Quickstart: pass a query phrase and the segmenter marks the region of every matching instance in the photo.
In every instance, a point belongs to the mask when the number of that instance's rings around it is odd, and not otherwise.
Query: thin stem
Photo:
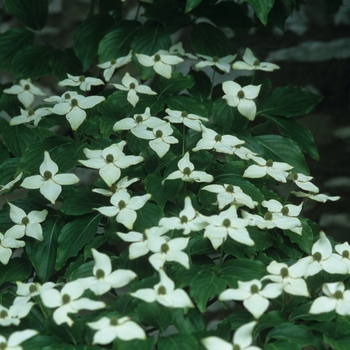
[[[138,18],[141,5],[140,1],[139,0],[138,4],[135,16],[134,20],[138,20],[136,19]]]
[[[220,268],[222,266],[223,262],[223,254],[224,256],[223,251],[223,245],[224,241],[221,245],[220,250]]]
[[[254,72],[252,76],[252,86],[254,84],[255,76],[256,72],[254,69]]]
[[[182,156],[184,155],[185,151],[185,126],[183,123],[182,138]]]
[[[211,99],[214,85],[215,73],[216,73],[214,69],[213,70],[212,79],[211,84],[212,82],[211,86],[210,95],[209,94],[209,99]]]

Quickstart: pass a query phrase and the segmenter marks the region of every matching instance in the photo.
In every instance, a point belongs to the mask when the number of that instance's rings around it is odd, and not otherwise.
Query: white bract
[[[68,79],[61,80],[58,84],[58,86],[73,86],[78,87],[83,91],[90,91],[92,86],[103,85],[104,85],[103,81],[101,79],[89,77],[86,77],[82,75],[80,76],[74,76],[68,73],[67,72]]]
[[[125,140],[120,142],[112,145],[102,150],[91,150],[85,147],[83,150],[88,160],[79,160],[79,164],[80,163],[87,167],[99,170],[99,174],[108,186],[112,186],[121,176],[121,169],[125,169],[132,165],[138,164],[144,160],[144,158],[140,156],[127,156],[123,153],[123,149],[126,144]]]
[[[48,108],[40,108],[36,110],[27,110],[27,111],[20,108],[21,112],[21,114],[12,118],[9,123],[11,126],[16,125],[28,123],[34,121],[34,125],[37,126],[40,121],[41,121],[42,117],[48,115],[52,113]]]
[[[108,255],[101,253],[94,249],[92,249],[92,253],[95,261],[95,264],[93,268],[93,277],[88,277],[80,279],[80,280],[84,285],[85,288],[89,288],[91,290],[97,295],[101,295],[107,292],[112,288],[120,288],[125,286],[132,280],[138,276],[131,270],[119,269],[115,271],[112,271],[112,266],[111,261]]]
[[[314,300],[308,313],[314,314],[318,314],[328,312],[335,310],[337,314],[344,316],[350,315],[350,290],[345,290],[344,282],[336,282],[332,283],[327,283],[323,284],[322,290],[325,295],[317,298]]]
[[[120,57],[116,59],[110,59],[112,60],[96,65],[100,68],[104,70],[103,73],[104,78],[107,82],[110,81],[110,80],[114,73],[115,69],[119,68],[131,62],[132,56],[132,52],[131,49],[127,56]]]
[[[94,336],[93,340],[93,344],[98,344],[105,345],[111,343],[114,339],[118,338],[122,340],[127,341],[134,339],[146,339],[146,335],[143,329],[136,323],[130,320],[130,318],[126,316],[120,318],[114,317],[103,317],[95,322],[88,322],[87,325],[91,328],[97,331]]]
[[[5,306],[0,305],[0,326],[4,326],[4,327],[12,325],[18,326],[20,324],[20,320],[28,315],[30,311],[34,304],[34,302],[30,302],[25,301],[21,302],[15,303],[8,308],[3,307]]]
[[[182,42],[177,42],[179,43],[175,44],[169,48],[169,53],[173,55],[178,55],[187,57],[191,59],[196,59],[197,61],[197,56],[194,55],[190,53],[186,53],[183,47],[183,46]],[[152,1],[154,0],[150,0]]]
[[[125,192],[128,187],[132,184],[140,180],[139,178],[135,178],[128,180],[128,176],[125,176],[120,180],[116,183],[113,183],[110,187],[110,189],[95,188],[91,190],[93,192],[101,194],[105,196],[111,196],[115,193],[119,192],[120,191]]]
[[[178,165],[179,170],[176,171],[168,175],[162,182],[163,185],[166,180],[181,179],[182,181],[189,182],[211,182],[215,179],[214,178],[213,176],[202,171],[198,171],[194,170],[194,165],[190,162],[189,157],[189,152],[186,152],[184,156],[179,160]]]
[[[170,54],[168,51],[163,50],[159,50],[156,54],[150,56],[143,54],[135,54],[139,62],[142,66],[149,67],[153,67],[156,73],[168,79],[171,79],[172,66],[180,63],[184,61],[183,59],[175,55]]]
[[[335,249],[338,254],[342,257],[342,262],[344,262],[348,267],[348,273],[350,273],[350,246],[348,242],[344,242],[343,244],[339,244],[335,246]]]
[[[47,95],[43,92],[41,90],[31,83],[31,79],[21,79],[19,83],[19,85],[14,85],[10,88],[8,89],[4,89],[4,93],[17,95],[18,99],[23,105],[25,108],[29,108],[32,104],[36,95],[39,96],[45,96]]]
[[[10,232],[9,234],[8,231],[4,234],[0,233],[0,260],[2,264],[6,265],[9,261],[10,258],[12,254],[12,250],[13,248],[17,248],[24,247],[26,242],[17,240],[22,237],[24,236],[22,235],[18,235],[18,233],[14,232]]]
[[[194,307],[193,303],[189,297],[186,292],[181,289],[175,289],[175,284],[166,274],[161,268],[159,271],[160,278],[160,282],[153,287],[153,289],[149,288],[140,289],[135,292],[129,294],[136,298],[138,298],[145,301],[149,303],[156,302],[166,307],[175,308],[181,308]]]
[[[30,176],[24,179],[21,186],[27,189],[39,189],[41,194],[53,204],[54,204],[60,194],[62,190],[61,185],[72,185],[78,183],[80,180],[76,175],[72,174],[58,174],[58,168],[57,164],[52,161],[49,154],[46,150],[44,153],[44,160],[39,169],[40,175],[36,175]]]
[[[243,56],[243,61],[245,62],[239,61],[235,61],[237,62],[233,63],[232,68],[238,70],[259,70],[271,72],[272,71],[281,68],[277,65],[272,63],[265,62],[261,62],[253,55],[252,51],[248,48],[247,47]]]
[[[13,332],[7,339],[4,336],[0,335],[0,349],[5,350],[20,350],[24,349],[19,345],[40,332],[36,330],[27,329],[25,330]]]
[[[217,56],[212,57],[205,55],[199,54],[197,55],[205,60],[200,62],[195,65],[195,68],[203,68],[207,66],[214,66],[218,68],[220,70],[224,72],[229,73],[230,71],[230,63],[235,59],[237,55],[228,55],[220,58]]]
[[[164,111],[169,115],[163,118],[167,120],[171,123],[182,123],[188,127],[189,128],[197,131],[201,131],[202,121],[208,122],[209,121],[207,118],[199,116],[195,114],[188,113],[187,111],[182,111],[172,110],[168,108]]]
[[[15,300],[14,299],[14,303],[21,302],[27,302],[33,297],[40,295],[42,291],[46,289],[50,289],[55,288],[56,284],[52,282],[47,282],[42,285],[39,282],[25,283],[18,281],[16,282],[17,286],[17,290],[16,292],[17,296]]]
[[[14,185],[16,183],[22,178],[23,172],[21,172],[21,173],[17,175],[17,177],[13,180],[4,185],[0,185],[0,195],[4,194],[5,193],[9,192]]]
[[[122,79],[122,85],[118,84],[113,84],[113,86],[117,89],[124,91],[128,91],[127,98],[128,102],[135,107],[139,100],[137,93],[152,95],[156,95],[157,93],[152,90],[149,86],[144,85],[140,85],[138,81],[135,78],[131,77],[129,73],[127,72]]]
[[[292,191],[290,192],[296,196],[296,197],[307,198],[308,198],[315,201],[324,203],[329,200],[332,201],[336,201],[340,199],[340,196],[329,196],[325,194],[310,192],[307,193],[299,191]]]
[[[233,81],[227,81],[222,84],[223,90],[225,94],[223,97],[226,101],[229,106],[236,107],[240,113],[251,121],[255,120],[256,112],[256,106],[253,100],[257,97],[260,91],[261,85],[256,86],[252,85],[248,85],[244,87],[242,87],[237,83]]]
[[[292,180],[298,187],[305,191],[316,193],[320,192],[319,191],[318,187],[313,184],[310,182],[313,178],[314,177],[303,175],[305,174],[300,173],[296,173],[290,172],[287,177],[288,180]]]
[[[142,196],[131,197],[128,192],[119,192],[114,194],[111,198],[111,202],[112,206],[107,206],[98,208],[94,208],[104,215],[110,217],[116,217],[116,221],[122,224],[129,229],[132,229],[133,225],[137,218],[137,214],[136,211],[144,206],[147,201],[151,198],[151,194],[146,194]]]

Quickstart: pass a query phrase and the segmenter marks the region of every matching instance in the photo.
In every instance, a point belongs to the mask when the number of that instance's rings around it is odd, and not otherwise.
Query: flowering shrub
[[[319,159],[311,133],[292,118],[306,114],[321,100],[320,96],[293,86],[273,87],[268,77],[279,66],[258,60],[252,48],[243,48],[241,53],[232,52],[232,36],[241,36],[254,26],[274,24],[282,28],[296,1],[248,0],[243,2],[208,0],[160,0],[135,2],[137,9],[134,20],[125,19],[122,2],[109,0],[92,1],[90,16],[81,23],[74,34],[74,47],[60,50],[43,44],[37,38],[46,24],[48,5],[46,0],[5,0],[6,9],[21,25],[10,29],[0,35],[0,68],[12,74],[13,81],[1,86],[0,193],[5,203],[0,210],[0,349],[157,349],[161,350],[226,349],[300,349],[307,346],[317,349],[348,349],[350,318],[349,274],[350,270],[350,244],[331,240],[313,222],[302,215],[304,200],[333,201],[340,198],[323,195],[312,182],[304,155]],[[51,88],[40,85],[40,78],[47,75],[57,78],[57,85]],[[219,315],[215,324],[205,316],[214,306]],[[186,40],[186,46],[174,38],[182,35]],[[43,91],[54,91],[49,97]]]

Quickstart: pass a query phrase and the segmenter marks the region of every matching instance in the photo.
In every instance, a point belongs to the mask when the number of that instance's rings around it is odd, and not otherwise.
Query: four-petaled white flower
[[[121,174],[121,169],[124,169],[132,165],[138,164],[144,160],[144,158],[140,156],[127,156],[123,153],[123,149],[126,144],[125,140],[120,142],[112,145],[102,150],[92,150],[85,148],[83,150],[88,160],[79,160],[80,163],[87,167],[95,169],[99,169],[99,174],[108,186],[112,186],[114,182],[120,178]]]
[[[201,131],[202,120],[207,122],[209,121],[207,118],[199,116],[195,114],[188,113],[187,111],[182,111],[172,110],[168,108],[164,111],[169,115],[163,118],[167,120],[171,123],[182,123],[188,127],[189,128],[197,131]]]
[[[27,111],[20,108],[21,112],[21,114],[12,118],[9,123],[11,126],[16,125],[28,123],[34,121],[34,125],[37,126],[40,121],[41,121],[42,117],[53,113],[48,109],[50,108],[40,108],[36,110],[27,110]]]
[[[39,169],[40,175],[36,175],[30,176],[24,179],[21,186],[27,189],[39,189],[41,194],[53,204],[55,204],[55,202],[62,190],[61,185],[70,185],[78,183],[80,180],[76,175],[72,174],[57,174],[58,170],[57,164],[52,161],[49,154],[46,150],[44,153],[44,160]]]
[[[144,85],[140,85],[138,81],[134,78],[129,75],[128,71],[122,79],[122,84],[124,85],[117,84],[113,84],[113,86],[117,89],[124,91],[128,91],[127,98],[131,105],[135,107],[139,100],[137,93],[152,95],[156,95],[157,93],[152,90],[149,86]]]
[[[132,51],[131,49],[127,56],[125,56],[115,59],[96,65],[100,68],[104,70],[103,73],[104,78],[107,82],[110,81],[110,80],[114,73],[115,69],[119,68],[131,62],[132,56]]]
[[[8,234],[8,231],[6,231],[5,234],[0,233],[0,262],[5,265],[8,263],[10,258],[12,254],[12,250],[13,248],[17,248],[24,247],[26,242],[22,241],[17,240],[22,237],[23,237],[23,235],[19,235],[15,232]]]
[[[12,226],[7,232],[8,234],[12,234],[19,237],[23,237],[25,235],[36,239],[41,241],[43,240],[42,229],[40,223],[44,221],[48,213],[47,210],[38,211],[34,210],[27,215],[22,209],[10,203],[9,202],[10,210],[10,218],[16,225]]]
[[[213,215],[209,217],[199,214],[208,224],[205,228],[204,237],[208,237],[212,244],[214,249],[216,249],[224,243],[228,235],[234,240],[240,243],[250,246],[254,246],[254,241],[250,238],[249,233],[245,227],[249,225],[249,220],[247,219],[238,218],[237,213],[236,207],[232,205],[226,210],[219,213],[219,215]]]
[[[25,330],[13,332],[7,339],[4,336],[0,335],[0,348],[3,350],[20,350],[24,349],[19,345],[40,332],[36,330],[27,329]]]
[[[257,323],[256,321],[252,321],[239,327],[235,332],[233,337],[232,344],[220,338],[215,336],[211,336],[203,339],[201,341],[204,346],[207,350],[238,350],[236,349],[243,350],[261,350],[261,348],[251,345],[253,341],[253,335],[252,337],[253,330]]]
[[[232,154],[234,149],[237,145],[241,145],[245,143],[245,141],[241,140],[236,137],[232,135],[221,135],[217,133],[217,132],[202,125],[201,127],[202,131],[202,138],[198,142],[195,148],[191,149],[195,152],[199,150],[213,150],[221,153]]]
[[[297,197],[306,198],[308,198],[315,201],[324,203],[328,200],[332,201],[336,201],[340,199],[340,196],[329,196],[325,194],[310,192],[307,193],[299,191],[291,191],[291,193]]]
[[[21,79],[19,83],[19,85],[14,85],[10,88],[8,89],[4,89],[4,93],[17,95],[19,101],[23,104],[25,108],[29,108],[34,101],[35,95],[40,96],[45,96],[47,95],[43,92],[41,90],[31,83],[31,79]]]
[[[194,307],[193,303],[185,291],[181,289],[175,289],[175,285],[173,281],[167,276],[163,269],[159,270],[160,278],[160,282],[153,287],[153,289],[149,288],[140,289],[135,292],[129,294],[134,297],[150,303],[157,301],[160,304],[166,307],[173,308],[179,308]]]
[[[235,59],[237,55],[228,55],[224,57],[219,58],[218,56],[211,57],[206,55],[198,54],[197,55],[197,56],[203,58],[205,61],[198,62],[195,66],[195,68],[203,68],[209,66],[214,66],[218,68],[220,70],[224,72],[229,73],[230,71],[230,63]]]
[[[225,94],[223,97],[226,101],[228,105],[232,107],[236,107],[240,113],[251,121],[255,120],[256,112],[256,106],[253,100],[259,95],[261,85],[256,86],[254,85],[249,85],[242,87],[237,83],[233,81],[227,81],[222,84],[223,90]]]
[[[348,242],[344,242],[343,244],[339,244],[334,247],[337,253],[342,257],[342,261],[347,265],[348,269],[348,273],[350,273],[350,246]]]
[[[181,179],[182,181],[189,182],[211,182],[215,179],[214,178],[213,176],[202,171],[198,171],[194,170],[194,165],[190,162],[189,157],[189,152],[186,152],[184,156],[179,160],[178,165],[179,170],[176,171],[168,175],[162,182],[163,185],[166,180]]]
[[[77,313],[81,310],[95,310],[103,308],[106,306],[104,302],[91,300],[87,298],[80,298],[85,290],[83,283],[78,280],[75,280],[64,285],[60,291],[54,288],[41,291],[40,296],[44,305],[49,308],[55,308],[55,311],[53,313],[53,321],[58,325],[65,323],[72,327],[73,321],[68,315],[70,313]]]
[[[16,183],[22,178],[23,172],[19,173],[14,180],[12,180],[6,184],[4,185],[0,185],[0,195],[4,194],[5,193],[9,192],[14,185]]]
[[[95,264],[93,268],[93,276],[79,279],[83,283],[85,288],[89,288],[91,290],[97,295],[101,295],[107,292],[112,288],[120,288],[125,286],[132,280],[138,276],[131,270],[119,269],[115,271],[112,271],[112,266],[110,258],[105,254],[101,253],[94,249],[92,249],[92,253],[95,261]]]
[[[273,217],[272,213],[267,212],[264,216],[261,216],[257,214],[253,214],[243,210],[241,210],[242,216],[244,218],[249,219],[249,226],[256,226],[261,229],[270,229],[276,227],[276,223],[272,220],[274,218]]]
[[[191,198],[187,196],[184,202],[184,209],[180,212],[178,217],[164,217],[159,221],[159,225],[165,227],[169,230],[174,229],[179,229],[183,230],[183,234],[186,235],[190,234],[190,232],[202,230],[207,224],[198,214],[192,205]]]
[[[154,71],[165,78],[170,79],[172,70],[172,65],[176,65],[184,61],[183,59],[175,55],[171,55],[168,51],[164,50],[159,50],[155,55],[150,56],[143,54],[135,54],[139,62],[142,66],[149,67],[153,67]]]
[[[332,283],[327,283],[323,284],[322,290],[325,295],[317,298],[314,300],[308,313],[314,314],[318,314],[328,312],[335,310],[337,314],[344,316],[350,315],[350,290],[345,290],[344,282],[336,282]]]
[[[269,305],[269,299],[273,299],[278,297],[282,293],[283,289],[283,284],[279,283],[271,283],[267,284],[263,289],[262,284],[259,280],[255,279],[248,282],[238,281],[238,289],[228,289],[219,295],[219,300],[243,300],[243,305],[256,319],[260,317],[267,309]]]
[[[305,191],[317,193],[319,192],[319,188],[310,182],[313,178],[314,177],[303,175],[305,174],[300,173],[296,173],[290,172],[287,177],[287,180],[291,180],[300,188]]]
[[[187,57],[191,59],[196,59],[197,61],[197,56],[194,55],[190,53],[186,53],[183,47],[183,46],[182,42],[177,42],[179,43],[175,44],[169,48],[169,53],[173,55],[178,55]],[[152,1],[154,0],[150,0]]]
[[[41,284],[37,282],[25,283],[18,281],[16,282],[17,286],[17,290],[16,292],[17,296],[14,301],[14,303],[23,302],[27,302],[33,297],[40,295],[42,291],[46,289],[50,289],[55,288],[56,284],[52,282],[47,282],[42,285]]]
[[[139,138],[149,140],[149,144],[150,148],[154,150],[161,159],[169,150],[171,144],[175,144],[179,142],[174,136],[171,136],[173,130],[169,122],[155,127],[151,130],[147,130],[145,126],[137,128],[134,128],[133,134]]]
[[[146,194],[142,196],[131,197],[128,192],[119,192],[114,194],[111,198],[111,202],[112,206],[107,206],[98,208],[94,208],[104,215],[110,217],[116,217],[116,221],[122,224],[129,229],[132,229],[133,225],[137,218],[136,210],[137,210],[143,207],[147,201],[151,198],[151,194]]]
[[[122,340],[127,341],[134,339],[146,339],[146,335],[144,330],[136,323],[127,316],[119,318],[115,317],[103,317],[95,322],[88,322],[87,325],[91,328],[97,331],[93,338],[93,344],[97,344],[104,345],[111,343],[114,339],[118,338]]]
[[[218,204],[220,210],[224,208],[226,205],[233,204],[237,207],[244,205],[252,209],[259,203],[253,201],[251,197],[243,192],[243,191],[239,186],[235,186],[231,184],[211,184],[213,185],[208,185],[201,188],[201,190],[205,190],[213,193],[217,193],[217,202],[212,204]]]
[[[294,167],[284,162],[276,162],[270,159],[268,160],[263,159],[265,158],[254,156],[249,157],[254,160],[258,164],[253,164],[246,169],[242,177],[253,178],[260,178],[268,175],[272,177],[276,180],[280,182],[285,183],[288,175],[287,171]]]
[[[83,91],[89,91],[91,90],[91,86],[104,85],[103,81],[101,79],[90,77],[86,77],[82,75],[80,76],[74,76],[68,73],[67,72],[68,79],[61,80],[58,84],[58,86],[79,86],[79,88]]]
[[[23,302],[19,302],[15,303],[8,308],[3,307],[5,306],[0,305],[0,326],[8,326],[13,325],[17,326],[20,324],[20,320],[28,315],[30,311],[34,304],[34,302],[28,302],[24,300]]]
[[[252,51],[248,48],[247,47],[243,56],[243,61],[245,62],[239,61],[237,61],[233,63],[232,68],[238,70],[259,70],[271,72],[272,71],[281,68],[277,65],[272,63],[265,62],[261,62],[253,55]]]
[[[110,187],[110,189],[106,189],[98,188],[93,189],[92,192],[98,193],[109,197],[118,192],[121,191],[125,192],[130,185],[140,180],[139,178],[135,178],[128,180],[128,176],[125,176],[120,180],[116,183],[113,183]]]

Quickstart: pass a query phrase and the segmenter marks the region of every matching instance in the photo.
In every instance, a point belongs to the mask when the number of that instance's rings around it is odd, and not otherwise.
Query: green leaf
[[[78,28],[75,33],[74,40],[74,48],[76,55],[81,61],[83,65],[83,70],[85,71],[89,68],[97,54],[98,49],[100,41],[113,27],[115,24],[113,17],[107,14],[97,14],[85,20]]]
[[[157,226],[159,221],[163,216],[163,211],[156,205],[149,202],[147,202],[142,208],[137,211],[137,218],[133,228],[133,230],[140,232],[142,232],[147,228],[149,228],[153,226]]]
[[[173,110],[185,111],[188,113],[199,115],[199,116],[207,118],[209,113],[208,112],[205,107],[201,104],[195,99],[191,97],[182,95],[178,96],[174,95],[166,99],[166,102],[169,108]]]
[[[11,68],[17,79],[25,79],[29,78],[34,79],[47,75],[51,72],[51,68],[49,62],[51,57],[55,52],[53,49],[46,46],[31,45],[27,45],[15,54],[14,59],[13,57]]]
[[[206,329],[206,323],[203,316],[198,309],[190,309],[186,315],[182,309],[177,308],[173,310],[174,319],[173,320],[174,325],[179,332],[189,334],[200,331]]]
[[[7,70],[5,71],[10,71],[12,66],[12,60],[16,53],[28,45],[33,44],[34,38],[34,34],[26,29],[18,28],[11,28],[4,33],[0,35],[0,69]]]
[[[220,58],[229,55],[230,53],[229,45],[228,40],[224,33],[216,27],[208,23],[200,23],[191,31],[191,44],[193,49],[196,54],[201,54],[206,55],[212,57],[216,56]]]
[[[202,273],[198,274],[192,281],[190,285],[190,293],[192,297],[196,300],[198,307],[201,312],[205,312],[207,307],[207,302],[210,297],[217,296],[226,288],[226,281],[223,279],[217,276],[212,272],[208,271],[202,271]]]
[[[256,15],[265,26],[267,23],[267,17],[274,4],[274,0],[243,0],[244,2],[248,2],[253,8],[256,14]]]
[[[266,350],[300,350],[300,346],[297,344],[293,342],[291,342],[287,340],[278,340],[273,342],[272,342],[265,345],[264,348]]]
[[[41,283],[47,282],[50,276],[55,273],[56,254],[58,245],[58,236],[63,226],[63,221],[58,217],[48,217],[42,224],[44,241],[42,242],[32,239],[28,239],[26,247],[26,251],[35,269],[37,275]]]
[[[326,335],[323,336],[323,340],[326,344],[330,345],[331,349],[338,350],[347,350],[349,349],[350,339],[350,335],[343,335],[336,339],[330,337]]]
[[[9,182],[13,180],[15,176],[14,176],[17,172],[17,170],[20,164],[20,159],[18,158],[10,158],[12,159],[5,160],[0,166],[0,183],[1,185],[5,185]]]
[[[288,119],[281,117],[266,115],[266,117],[274,123],[278,128],[281,134],[285,136],[289,137],[299,145],[303,152],[307,153],[311,157],[316,160],[319,160],[319,155],[316,147],[314,143],[314,138],[311,132],[305,127],[299,124],[293,119]]]
[[[280,116],[288,118],[293,116],[297,116],[304,115],[310,112],[314,106],[321,101],[323,97],[308,91],[301,90],[300,88],[292,86],[287,86],[285,87],[280,87],[275,89],[268,95],[258,104],[257,111],[257,115],[265,115]]]
[[[201,0],[186,0],[186,4],[185,11],[187,13],[191,11],[196,7],[203,1]]]
[[[295,2],[294,0],[276,0],[273,7],[268,16],[268,20],[270,20],[274,22],[277,26],[277,27],[283,31],[285,30],[285,22],[292,13],[294,8]]]
[[[336,315],[335,311],[325,313],[315,314],[311,314],[309,313],[312,303],[312,301],[305,303],[302,304],[292,311],[288,318],[290,322],[293,322],[298,320],[302,320],[309,321],[314,320],[320,322],[329,322],[336,317]]]
[[[37,136],[34,130],[29,128],[25,125],[21,124],[22,125],[17,125],[13,126],[7,125],[3,128],[2,132],[2,136],[4,144],[5,144],[9,151],[17,157],[21,157],[30,145],[37,140]]]
[[[152,337],[148,337],[148,338],[144,340],[140,339],[135,339],[128,341],[124,341],[118,338],[117,337],[114,341],[114,345],[113,349],[120,350],[128,350],[132,349],[143,350],[152,350],[153,348],[154,343],[155,339]],[[99,348],[96,350],[100,350],[100,346]]]
[[[177,92],[183,91],[183,90],[191,88],[194,84],[194,80],[192,76],[188,75],[184,76],[181,72],[175,71],[172,74],[171,79],[167,79],[161,76],[159,78],[157,83],[156,90],[157,91],[162,95],[171,95]]]
[[[63,50],[58,50],[53,53],[50,58],[49,64],[53,73],[59,81],[67,78],[67,73],[76,76],[80,76],[83,72],[83,68],[81,62],[77,57],[73,49],[67,49]]]
[[[161,350],[194,350],[198,349],[198,344],[196,338],[190,335],[186,334],[172,334],[172,335],[165,337],[160,337],[158,343],[158,349]]]
[[[306,175],[309,175],[309,170],[306,164],[305,159],[297,144],[293,141],[291,139],[285,138],[279,135],[263,135],[261,136],[256,136],[255,138],[260,144],[263,150],[263,154],[262,156],[266,159],[272,159],[273,161],[284,162],[289,164],[294,167],[294,171],[302,173]]]
[[[9,260],[9,263],[6,265],[0,264],[0,286],[5,283],[11,283],[15,284],[17,280],[18,281],[23,281],[27,279],[31,276],[33,270],[31,264],[28,264],[28,260],[21,258],[14,258]]]
[[[98,49],[99,62],[102,63],[128,55],[131,48],[131,44],[140,26],[139,22],[135,21],[118,21],[117,24],[117,28],[112,30],[105,35],[99,44]]]
[[[42,30],[46,23],[48,12],[48,0],[28,0],[24,1],[20,0],[5,0],[5,6],[7,11],[11,14],[19,21],[28,27],[34,30]]]
[[[2,163],[10,158],[10,154],[7,149],[3,143],[0,143],[0,164],[2,164]]]
[[[188,76],[190,76],[194,77],[195,83],[193,87],[189,89],[188,90],[188,91],[192,96],[198,100],[203,101],[204,101],[209,97],[211,88],[211,83],[210,79],[207,74],[200,70],[197,71],[192,69],[188,74]]]
[[[69,258],[77,255],[80,250],[87,244],[92,240],[98,229],[98,226],[102,215],[93,213],[95,214],[88,214],[78,218],[69,223],[64,226],[59,235],[58,244],[59,244],[57,252],[56,270],[60,270],[64,265]]]
[[[24,349],[27,350],[36,350],[40,349],[45,350],[75,350],[78,349],[74,346],[68,343],[63,342],[63,341],[56,337],[54,337],[43,335],[37,335],[32,338],[28,340],[24,343]]]

